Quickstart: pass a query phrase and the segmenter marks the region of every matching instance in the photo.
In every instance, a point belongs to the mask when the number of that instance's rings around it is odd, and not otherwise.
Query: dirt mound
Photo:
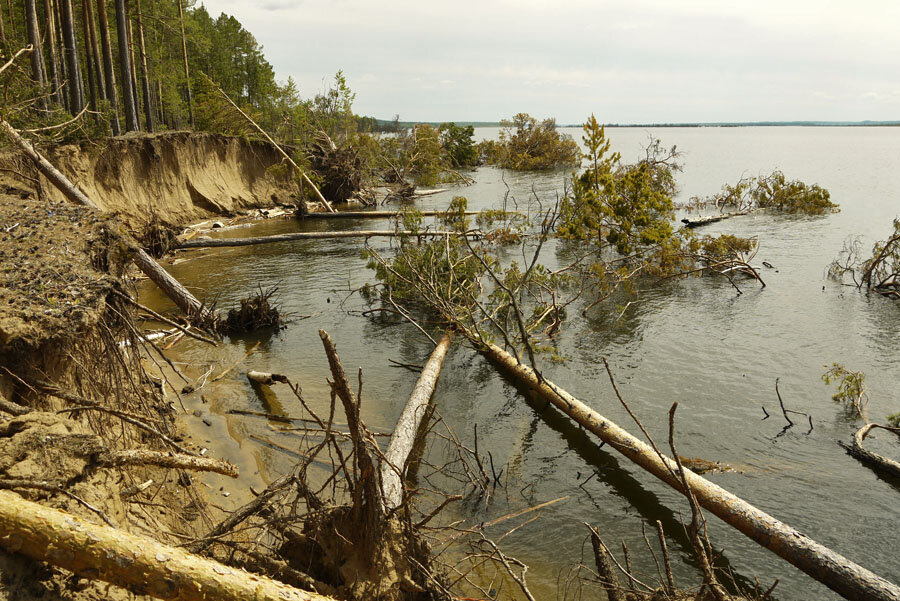
[[[104,272],[117,262],[107,254],[116,251],[103,244],[93,244],[101,239],[109,220],[95,211],[63,202],[38,201],[25,192],[12,194],[8,188],[0,197],[0,352],[38,348],[51,340],[76,337],[84,330],[96,324],[99,310],[109,292],[117,284],[114,276]]]
[[[281,155],[268,143],[215,134],[187,132],[168,132],[159,134],[134,133],[97,142],[85,142],[79,145],[63,145],[43,150],[47,157],[56,167],[74,182],[104,211],[116,212],[128,227],[141,227],[156,213],[172,224],[184,224],[214,215],[230,215],[247,208],[271,206],[275,203],[294,203],[295,186],[286,169],[270,169],[281,163]],[[53,199],[62,199],[60,194],[41,177],[43,191]],[[0,157],[0,163],[16,163],[17,170],[23,170],[16,156]]]

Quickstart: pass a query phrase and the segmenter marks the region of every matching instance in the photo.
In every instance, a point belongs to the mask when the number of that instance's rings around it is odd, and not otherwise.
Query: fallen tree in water
[[[137,594],[186,601],[245,601],[249,599],[260,601],[327,601],[328,597],[294,588],[262,576],[248,573],[158,542],[111,527],[91,523],[71,514],[26,500],[13,493],[0,490],[0,546],[13,553],[19,553],[92,579],[97,579],[123,587]]]
[[[447,237],[459,236],[478,237],[478,232],[464,233],[450,231],[370,230],[360,230],[358,231],[309,232],[299,232],[247,238],[197,238],[180,242],[175,247],[179,249],[225,247],[234,247],[314,239],[369,238],[376,237]]]
[[[852,456],[869,465],[877,471],[883,473],[896,477],[900,477],[900,462],[883,456],[867,449],[863,446],[863,442],[873,429],[881,428],[892,432],[896,434],[900,434],[900,429],[873,423],[869,423],[856,431],[853,437],[852,443],[848,445],[840,441],[839,444]]]
[[[896,300],[900,299],[900,219],[893,219],[893,233],[885,240],[876,242],[873,246],[871,256],[864,259],[859,239],[852,239],[845,242],[844,247],[837,257],[828,268],[829,277],[842,282],[848,275],[857,288],[875,292],[889,298]]]

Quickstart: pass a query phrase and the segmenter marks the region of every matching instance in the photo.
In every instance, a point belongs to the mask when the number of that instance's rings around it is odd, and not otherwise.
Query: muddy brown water
[[[896,528],[900,515],[900,481],[884,479],[845,454],[836,441],[848,440],[860,423],[834,402],[819,376],[835,360],[866,374],[873,420],[900,410],[895,384],[900,380],[900,304],[825,280],[824,271],[849,235],[860,235],[866,248],[889,233],[891,220],[900,214],[900,134],[893,128],[611,128],[606,132],[626,159],[637,159],[650,134],[685,152],[679,199],[716,192],[722,183],[780,168],[790,177],[824,185],[843,210],[824,217],[747,216],[707,226],[704,232],[760,236],[761,249],[753,264],[768,262],[765,290],[746,282],[739,296],[725,280],[705,278],[674,283],[643,293],[617,320],[617,310],[597,309],[584,318],[574,309],[560,334],[565,364],[544,363],[544,374],[627,429],[636,430],[614,398],[600,359],[607,356],[626,399],[657,439],[665,440],[667,408],[677,399],[679,453],[741,466],[739,471],[707,475],[710,479],[887,579],[900,582],[900,555],[896,551]],[[190,253],[191,260],[171,267],[173,274],[199,294],[228,307],[254,287],[279,285],[282,306],[296,321],[278,334],[231,339],[216,349],[186,339],[171,354],[195,375],[212,363],[216,375],[261,339],[261,347],[228,377],[202,390],[207,403],[189,399],[213,425],[204,426],[212,451],[239,461],[248,483],[257,487],[288,469],[296,459],[260,439],[291,447],[297,440],[276,431],[262,418],[225,415],[230,408],[303,414],[287,389],[276,387],[274,398],[263,398],[242,376],[250,369],[285,373],[300,383],[313,407],[326,408],[328,368],[316,330],[324,327],[335,340],[349,373],[363,367],[363,417],[371,428],[389,432],[417,376],[388,362],[423,364],[431,345],[413,326],[346,314],[364,307],[353,290],[370,280],[357,240],[315,240]],[[672,536],[676,581],[686,587],[699,581],[678,521],[690,513],[679,495],[550,411],[532,407],[480,357],[462,344],[453,345],[433,399],[442,417],[469,445],[477,422],[480,448],[507,471],[490,505],[474,499],[458,505],[448,516],[474,524],[566,494],[570,498],[545,510],[540,518],[504,539],[505,550],[528,564],[531,589],[542,598],[554,598],[570,567],[586,558],[584,521],[593,523],[611,546],[627,540],[637,569],[651,579],[657,571],[640,535],[642,522],[661,520]],[[779,577],[778,598],[831,600],[836,595],[711,516],[710,538],[738,579],[750,582],[755,575],[766,585]],[[444,209],[454,195],[466,195],[471,209],[498,208],[507,190],[522,211],[537,208],[532,191],[546,204],[562,193],[564,173],[521,174],[482,167],[473,173],[476,184],[421,199],[416,206]],[[243,236],[299,231],[376,227],[375,222],[271,221],[220,235]],[[788,408],[812,414],[814,430],[800,424],[783,434],[774,387],[776,377]],[[549,244],[541,259],[550,266],[563,264],[570,253],[563,245]],[[158,309],[169,306],[150,285],[142,288],[143,299]],[[895,456],[900,447],[885,433],[872,443]],[[500,536],[525,518],[495,527],[489,534]],[[390,241],[373,240],[374,248],[390,253]],[[439,444],[432,452],[437,462],[443,453]],[[763,405],[773,417],[763,421]],[[491,138],[497,130],[478,131]]]

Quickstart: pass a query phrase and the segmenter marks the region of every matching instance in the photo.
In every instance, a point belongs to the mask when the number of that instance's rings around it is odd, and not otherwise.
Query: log
[[[711,216],[699,217],[695,219],[687,218],[683,218],[682,221],[687,228],[691,229],[703,226],[737,216],[748,215],[751,211],[749,210],[736,212],[726,213]]]
[[[10,552],[19,553],[88,578],[115,584],[136,594],[183,601],[286,601],[328,601],[330,597],[300,590],[259,575],[248,573],[158,542],[111,527],[90,523],[77,516],[28,501],[9,491],[0,491],[0,545]]]
[[[388,219],[402,216],[405,213],[397,211],[341,211],[332,213],[309,213],[301,216],[300,219],[363,219],[367,218],[376,219]],[[416,212],[422,216],[447,216],[449,211],[432,210]],[[465,211],[464,214],[468,216],[479,215],[485,211]],[[457,215],[460,213],[454,212],[448,215]]]
[[[125,450],[112,452],[101,455],[99,459],[100,464],[109,467],[115,467],[127,465],[153,465],[161,467],[199,471],[207,471],[222,474],[234,478],[239,477],[239,471],[236,466],[226,461],[212,458],[147,450]]]
[[[480,235],[475,233],[463,233],[451,231],[423,231],[419,232],[386,230],[360,230],[358,231],[307,232],[299,232],[247,238],[219,238],[215,239],[205,238],[179,242],[175,248],[181,249],[219,247],[233,247],[312,239],[330,239],[409,236],[416,237],[458,236],[463,235],[474,237]]]
[[[684,478],[700,505],[762,546],[775,553],[812,577],[851,601],[900,601],[900,587],[860,566],[757,508],[724,489],[689,470],[685,470]],[[537,394],[627,458],[675,489],[683,492],[676,462],[667,456],[657,453],[650,445],[635,437],[545,378],[539,378],[531,368],[520,363],[511,355],[496,345],[486,344],[479,349],[484,356],[521,387]]]
[[[416,437],[427,409],[441,370],[443,362],[453,336],[448,333],[443,336],[427,361],[397,422],[385,453],[385,461],[381,467],[382,496],[386,509],[391,510],[401,506],[403,499],[403,481],[409,456],[412,451]]]
[[[847,445],[841,441],[840,443],[850,455],[871,466],[878,471],[889,474],[896,477],[900,477],[900,463],[892,459],[888,458],[864,448],[863,441],[872,429],[878,428],[889,429],[878,424],[870,423],[856,431],[851,445]]]
[[[289,384],[289,379],[285,376],[281,374],[253,371],[249,371],[247,374],[248,379],[256,383],[271,386],[276,382],[279,382]]]
[[[126,234],[120,232],[119,236],[132,253],[135,262],[142,271],[167,294],[185,314],[191,317],[199,317],[205,322],[216,321],[215,313],[204,306],[179,282],[167,272],[139,246],[135,240]],[[9,138],[33,161],[40,172],[72,202],[95,209],[100,208],[91,200],[72,182],[45,158],[5,120],[0,119],[0,123]]]

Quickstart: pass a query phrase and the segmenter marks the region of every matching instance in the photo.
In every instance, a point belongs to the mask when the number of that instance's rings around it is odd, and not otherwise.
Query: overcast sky
[[[478,0],[202,0],[211,14],[231,13],[257,38],[280,79],[294,77],[304,97],[318,93],[338,69],[342,69],[356,95],[355,112],[387,119],[398,113],[403,120],[440,121],[494,121],[524,111],[541,118],[553,116],[561,123],[580,123],[592,112],[602,121],[624,123],[789,120],[900,120],[900,1],[896,0]]]

